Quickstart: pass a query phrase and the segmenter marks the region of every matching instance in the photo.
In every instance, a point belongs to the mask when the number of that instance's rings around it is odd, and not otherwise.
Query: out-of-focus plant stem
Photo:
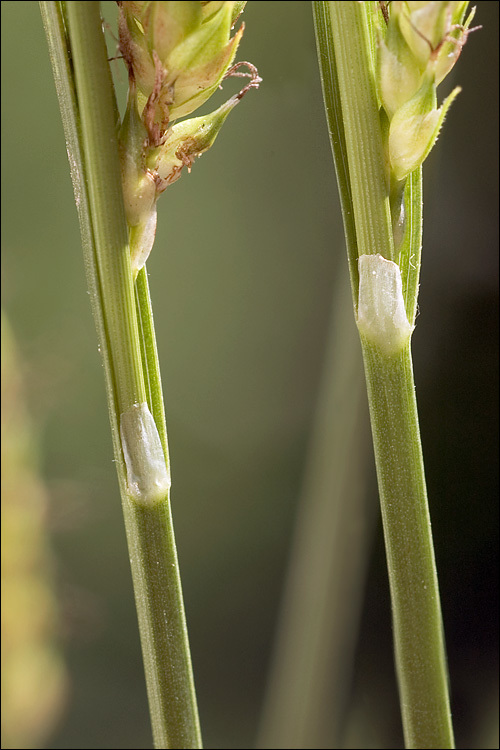
[[[376,507],[369,508],[367,493],[368,423],[359,346],[352,314],[346,268],[335,280],[330,328],[321,383],[292,544],[258,744],[259,748],[339,747],[352,675],[353,661]]]

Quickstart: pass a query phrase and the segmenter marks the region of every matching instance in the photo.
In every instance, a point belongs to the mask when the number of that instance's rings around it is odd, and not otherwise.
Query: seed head
[[[129,237],[134,277],[147,259],[154,241],[156,225],[156,201],[160,193],[179,178],[184,167],[190,169],[195,159],[211,147],[229,113],[250,88],[257,88],[261,80],[255,67],[249,63],[232,64],[244,30],[243,24],[231,38],[231,31],[246,2],[199,2],[184,1],[120,2],[119,31],[120,49],[129,70],[129,92],[126,112],[119,135],[125,209],[130,230]],[[240,92],[209,115],[176,122],[180,118],[189,115],[210,97],[227,77],[248,77],[249,81]]]
[[[470,32],[469,26],[474,14],[474,9],[464,23],[468,2],[413,2],[408,0],[385,3],[383,8],[386,24],[378,29],[377,50],[377,82],[380,99],[389,121],[388,138],[388,157],[393,179],[398,183],[422,163],[435,142],[446,112],[459,90],[455,89],[439,108],[437,104],[436,88],[453,67]]]
[[[232,62],[243,33],[243,25],[231,39],[231,30],[235,12],[241,12],[241,3],[229,2],[197,2],[183,1],[121,2],[119,26],[120,48],[128,66],[130,78],[134,80],[139,94],[138,102],[153,145],[158,145],[169,123],[192,112],[207,100],[218,87]]]
[[[436,87],[451,70],[456,62],[471,30],[470,26],[475,10],[474,8],[464,22],[468,2],[416,2],[395,0],[390,3],[380,1],[379,25],[377,29],[376,78],[379,99],[382,105],[380,117],[388,177],[388,188],[395,250],[401,246],[405,231],[404,190],[407,176],[421,165],[436,141],[447,111],[461,88],[456,87],[438,108]]]

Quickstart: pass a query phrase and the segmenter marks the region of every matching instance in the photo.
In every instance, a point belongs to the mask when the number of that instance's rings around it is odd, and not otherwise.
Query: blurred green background
[[[246,30],[237,58],[255,62],[265,82],[233,112],[213,149],[160,200],[157,241],[148,265],[165,393],[173,478],[173,511],[204,740],[206,748],[249,748],[255,742],[285,567],[321,373],[336,274],[345,260],[342,225],[322,102],[310,2],[249,2],[244,14]],[[114,472],[103,376],[86,289],[79,233],[60,118],[38,6],[35,2],[2,2],[2,302],[18,345],[27,402],[38,443],[41,473],[49,498],[47,528],[55,562],[55,585],[61,613],[59,640],[68,675],[62,712],[44,746],[54,748],[147,748],[152,746],[139,642],[117,480]],[[414,364],[448,651],[454,717],[458,747],[498,747],[497,707],[498,382],[498,2],[479,2],[475,22],[484,26],[470,38],[451,83],[463,88],[447,119],[440,141],[426,164],[424,245],[419,315],[414,336]],[[358,724],[359,747],[402,747],[393,663],[389,600],[381,531],[378,523],[367,587],[347,719]],[[366,468],[374,504],[377,500],[371,463]],[[105,3],[107,17],[113,18],[114,3]]]

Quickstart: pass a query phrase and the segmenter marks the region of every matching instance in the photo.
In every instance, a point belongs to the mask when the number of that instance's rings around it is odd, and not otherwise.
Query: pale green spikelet
[[[453,68],[467,39],[475,8],[465,20],[468,2],[394,2],[383,4],[385,24],[379,26],[377,37],[376,78],[379,98],[383,108],[381,112],[381,129],[385,144],[389,191],[395,247],[400,247],[404,234],[404,188],[407,177],[422,164],[436,141],[446,113],[460,90],[457,86],[439,107],[437,101],[437,86]]]
[[[185,1],[121,2],[119,24],[120,49],[128,68],[129,78],[129,93],[127,109],[120,132],[120,150],[125,206],[128,224],[133,276],[142,268],[151,250],[156,230],[156,201],[160,193],[178,179],[184,166],[190,168],[195,159],[210,148],[228,114],[250,88],[257,88],[261,80],[255,68],[249,63],[232,64],[244,29],[243,24],[231,38],[232,29],[244,7],[245,2],[197,2]],[[232,76],[251,79],[243,89],[211,114],[178,123],[174,121],[190,114],[204,103],[220,86],[223,80]],[[241,65],[247,66],[247,72],[240,72]]]

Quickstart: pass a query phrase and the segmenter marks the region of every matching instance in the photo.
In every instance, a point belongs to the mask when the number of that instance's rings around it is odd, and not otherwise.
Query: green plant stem
[[[164,403],[155,332],[153,315],[146,266],[142,267],[138,274],[135,285],[136,304],[142,350],[142,358],[144,373],[144,379],[146,384],[148,405],[156,423],[168,467],[169,467],[169,456]]]
[[[137,308],[132,280],[117,147],[117,112],[102,28],[99,2],[75,2],[66,3],[42,2],[41,7],[58,93],[81,224],[86,269],[101,350],[105,365],[106,383],[116,465],[120,487],[129,549],[155,746],[159,748],[200,748],[201,740],[182,596],[168,492],[154,504],[132,491],[127,481],[127,468],[120,436],[120,421],[125,411],[147,401],[155,419],[167,466],[168,454],[156,345],[145,269],[137,288]]]
[[[339,92],[342,105],[343,125],[345,133],[345,143],[357,240],[358,255],[379,253],[390,260],[394,253],[382,136],[374,80],[370,30],[367,20],[368,7],[371,3],[361,3],[355,8],[353,2],[330,2],[322,4],[329,10],[337,70],[339,74]],[[356,57],[352,56],[353,41],[356,40]],[[353,80],[356,82],[356,96],[352,97]],[[348,77],[340,77],[340,71],[348,71]]]
[[[361,335],[391,592],[396,660],[405,743],[408,748],[450,748],[454,746],[448,695],[446,663],[438,586],[427,500],[409,341],[402,344],[399,351],[388,354]],[[392,260],[394,252],[391,236],[389,201],[373,70],[371,12],[375,12],[376,3],[339,2],[314,2],[319,60],[328,120],[337,171],[349,249],[348,255],[352,280],[357,280],[357,258],[363,254],[378,254]],[[409,224],[399,262],[403,283],[403,295],[408,318],[413,324],[420,264],[421,208],[420,174],[411,175],[406,195],[410,210],[407,214]],[[358,288],[353,285],[354,308],[357,315]],[[358,251],[351,250],[354,241]]]
[[[123,203],[119,162],[117,158],[116,115],[112,83],[103,36],[94,34],[96,21],[100,22],[100,6],[95,3],[75,1],[66,4],[69,34],[80,118],[82,145],[88,183],[88,193],[93,227],[100,287],[104,303],[107,334],[112,359],[118,412],[122,414],[134,404],[145,402],[146,396],[143,376],[128,244],[128,233]]]
[[[340,747],[346,706],[352,680],[353,659],[356,643],[375,516],[373,503],[368,503],[366,466],[369,446],[366,399],[358,337],[352,317],[347,269],[339,259],[333,292],[331,323],[320,389],[294,532],[272,662],[257,748],[295,748]]]
[[[447,674],[437,576],[435,564],[426,489],[410,350],[408,345],[397,357],[392,358],[382,355],[366,341],[362,341],[383,524],[392,604],[395,651],[406,745],[410,748],[453,748],[453,738],[448,700]]]

